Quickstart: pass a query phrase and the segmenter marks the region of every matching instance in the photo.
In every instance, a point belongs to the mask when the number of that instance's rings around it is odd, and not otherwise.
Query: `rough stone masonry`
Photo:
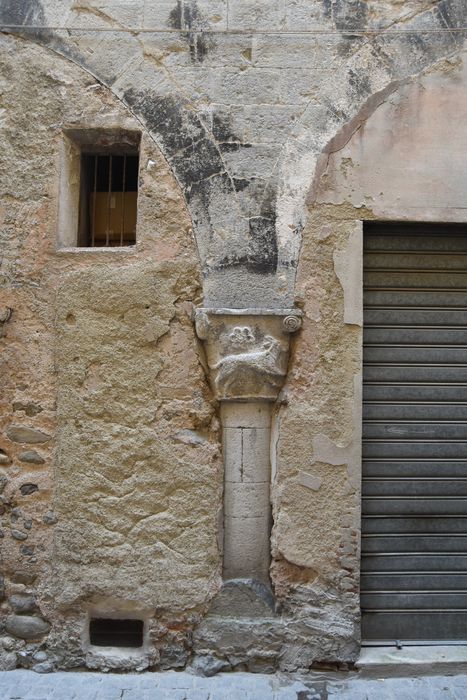
[[[220,670],[291,671],[323,663],[343,666],[354,663],[360,648],[359,574],[361,394],[361,221],[367,219],[466,221],[464,160],[467,83],[464,44],[467,10],[462,0],[127,0],[3,0],[0,7],[1,258],[0,341],[1,374],[0,413],[1,612],[0,663],[4,671],[18,666],[43,671],[84,667],[107,670],[179,669],[191,664],[208,675]],[[67,160],[67,134],[81,130],[102,135],[120,130],[141,135],[136,245],[99,250],[69,245],[67,193],[77,187],[76,173]],[[145,640],[137,649],[91,644],[88,622],[92,619],[143,620]],[[245,567],[247,537],[253,546],[251,565]],[[268,421],[256,425],[255,405]],[[253,469],[253,486],[244,485],[248,469]]]

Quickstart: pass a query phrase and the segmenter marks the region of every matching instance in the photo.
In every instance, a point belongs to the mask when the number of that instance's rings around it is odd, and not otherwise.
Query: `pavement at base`
[[[0,700],[467,700],[467,675],[376,678],[365,678],[355,674],[334,674],[312,673],[298,677],[283,674],[271,675],[244,673],[222,673],[210,678],[201,677],[187,672],[173,672],[134,674],[121,674],[82,672],[59,672],[47,674],[38,674],[25,669],[0,673]]]

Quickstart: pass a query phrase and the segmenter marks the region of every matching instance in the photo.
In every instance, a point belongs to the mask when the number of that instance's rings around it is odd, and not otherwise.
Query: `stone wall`
[[[2,571],[5,585],[4,624],[5,665],[35,663],[26,642],[53,625],[48,644],[49,658],[61,667],[84,662],[81,639],[91,608],[95,615],[113,599],[118,614],[130,610],[152,620],[155,645],[145,663],[158,661],[158,640],[168,638],[183,663],[188,632],[219,585],[220,566],[216,522],[222,490],[218,423],[200,360],[189,307],[201,299],[199,266],[183,197],[160,152],[144,131],[141,152],[138,229],[136,249],[83,250],[57,249],[57,207],[62,129],[89,124],[96,128],[120,127],[141,130],[141,126],[118,100],[80,68],[27,40],[2,38],[2,256],[2,308],[11,308],[11,316],[2,329]]]
[[[465,220],[462,116],[454,124],[445,116],[465,108],[464,33],[449,30],[467,25],[467,13],[461,0],[365,2],[361,0],[177,0],[162,1],[2,2],[1,69],[2,197],[1,405],[2,566],[5,586],[2,664],[7,668],[20,664],[44,670],[73,667],[178,668],[193,660],[204,673],[226,668],[260,670],[308,668],[317,663],[352,664],[359,652],[361,244],[363,219]],[[272,516],[270,586],[222,585],[222,465],[219,405],[210,388],[205,352],[193,328],[193,304],[215,312],[250,309],[250,315],[296,308],[303,310],[303,328],[290,342],[288,377],[272,408],[270,456]],[[64,128],[131,129],[142,133],[137,245],[133,250],[88,251],[57,247]],[[144,618],[146,643],[140,654],[96,653],[85,634],[90,615]]]

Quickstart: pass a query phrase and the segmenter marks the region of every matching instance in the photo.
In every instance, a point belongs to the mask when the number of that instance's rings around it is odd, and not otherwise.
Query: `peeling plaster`
[[[352,325],[363,326],[363,227],[362,222],[356,222],[355,229],[349,237],[348,243],[345,249],[340,251],[334,251],[333,256],[335,271],[344,292],[344,323]]]
[[[344,446],[339,445],[332,440],[327,436],[323,434],[317,434],[313,439],[313,451],[314,455],[312,463],[317,463],[317,462],[338,466],[348,464],[349,460],[349,454],[351,447],[351,443]]]
[[[298,476],[298,482],[303,486],[313,491],[318,491],[323,483],[321,478],[300,470]]]
[[[340,445],[324,434],[317,434],[313,439],[313,458],[310,464],[322,463],[334,466],[340,466],[347,465],[349,480],[353,488],[359,488],[361,475],[361,444],[362,384],[362,375],[359,371],[354,377],[353,384],[354,388],[352,406],[352,437],[350,441],[344,445]]]

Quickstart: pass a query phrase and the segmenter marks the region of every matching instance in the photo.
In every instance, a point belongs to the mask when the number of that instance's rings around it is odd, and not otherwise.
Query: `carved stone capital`
[[[195,313],[195,323],[197,335],[204,343],[212,387],[218,400],[260,400],[275,401],[282,386],[287,372],[290,333],[298,330],[301,325],[301,311],[293,309],[218,309],[198,308]]]

